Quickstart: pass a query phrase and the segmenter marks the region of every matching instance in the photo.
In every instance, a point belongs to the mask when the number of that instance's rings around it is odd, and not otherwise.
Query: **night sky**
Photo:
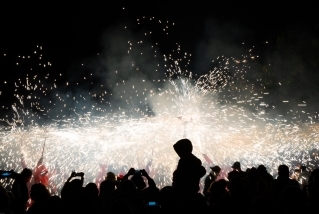
[[[264,1],[254,3],[242,2],[233,3],[228,1],[204,3],[177,1],[172,2],[158,1],[151,1],[147,3],[131,3],[123,2],[101,3],[82,2],[71,5],[67,4],[59,4],[53,1],[40,4],[30,3],[16,4],[2,3],[1,12],[1,43],[0,47],[1,75],[0,86],[3,90],[0,99],[5,105],[12,101],[12,95],[5,92],[12,89],[14,81],[20,77],[25,77],[25,69],[17,68],[16,64],[17,56],[27,55],[33,52],[39,44],[42,48],[43,60],[50,61],[53,65],[49,72],[56,75],[60,73],[66,74],[67,78],[77,75],[76,70],[81,64],[91,60],[99,53],[105,51],[103,40],[107,33],[120,26],[130,26],[133,33],[138,32],[137,19],[154,17],[174,24],[169,31],[169,36],[165,36],[162,32],[157,34],[156,30],[161,31],[161,27],[149,23],[143,24],[142,29],[150,29],[156,32],[150,39],[154,43],[158,42],[161,53],[165,54],[174,49],[177,41],[185,52],[193,53],[194,62],[191,66],[191,70],[200,74],[205,73],[208,67],[203,60],[209,61],[220,54],[227,54],[231,56],[240,55],[242,51],[254,46],[257,53],[261,54],[263,44],[267,41],[276,41],[277,35],[291,26],[318,26],[318,18],[315,6],[306,2],[290,4],[275,4]],[[212,38],[216,40],[214,51],[203,50],[207,41]],[[34,74],[41,71],[35,69],[29,73]],[[245,41],[245,48],[241,45]]]
[[[52,1],[51,3],[39,4],[16,4],[8,5],[4,3],[1,8],[1,50],[5,52],[14,52],[21,54],[31,49],[36,45],[41,44],[47,53],[47,57],[57,65],[67,69],[74,61],[89,57],[101,50],[101,38],[106,30],[117,25],[135,23],[136,19],[145,17],[154,17],[176,23],[170,36],[172,41],[181,43],[184,47],[193,51],[205,34],[205,29],[209,28],[209,21],[214,20],[216,31],[224,30],[231,27],[236,26],[240,32],[235,33],[228,29],[232,34],[232,41],[239,37],[239,41],[250,42],[254,45],[281,31],[285,27],[298,22],[308,22],[318,23],[318,17],[314,6],[306,3],[285,5],[277,4],[271,4],[265,1],[252,4],[247,2],[235,3],[227,1],[204,3],[177,1],[170,3],[166,1],[151,1],[147,3],[139,3],[113,2],[109,4],[100,3],[96,4],[88,2],[71,5],[67,4],[58,4]],[[168,48],[163,44],[163,49]]]

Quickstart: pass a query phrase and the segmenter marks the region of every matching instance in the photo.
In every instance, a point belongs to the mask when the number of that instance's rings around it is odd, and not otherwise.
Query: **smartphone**
[[[135,175],[141,175],[141,171],[139,170],[135,170]]]
[[[0,176],[0,177],[7,178],[5,177],[10,177],[12,174],[12,172],[10,171],[1,171]]]
[[[158,203],[154,201],[151,201],[147,203],[147,206],[152,207],[157,207],[158,205]]]

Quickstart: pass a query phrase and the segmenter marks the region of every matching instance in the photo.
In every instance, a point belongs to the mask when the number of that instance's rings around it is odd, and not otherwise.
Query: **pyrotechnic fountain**
[[[275,174],[278,164],[286,164],[293,167],[301,163],[310,167],[318,160],[316,151],[319,147],[317,128],[311,124],[305,124],[306,129],[296,124],[288,123],[266,114],[262,107],[268,104],[262,101],[267,92],[261,90],[256,91],[254,85],[247,83],[242,89],[235,85],[238,78],[245,81],[245,73],[249,68],[244,64],[252,57],[249,55],[240,60],[223,56],[219,58],[220,65],[207,74],[195,78],[192,72],[182,70],[179,65],[183,61],[164,56],[166,77],[155,81],[165,84],[150,84],[150,79],[117,79],[112,90],[100,89],[98,93],[81,90],[81,95],[69,95],[58,90],[61,81],[57,78],[49,82],[49,74],[42,80],[35,76],[16,81],[16,96],[18,101],[12,107],[13,116],[2,119],[10,125],[10,130],[1,132],[1,145],[0,150],[2,166],[5,170],[13,169],[17,172],[21,170],[20,162],[22,153],[29,167],[34,167],[40,156],[45,141],[44,163],[52,174],[50,180],[60,188],[65,178],[73,170],[85,172],[86,183],[93,181],[99,170],[99,164],[106,164],[109,170],[118,174],[132,166],[139,169],[149,165],[151,174],[159,186],[170,185],[172,173],[176,166],[178,157],[173,150],[172,145],[181,138],[188,138],[193,142],[195,155],[201,158],[207,168],[210,164],[216,164],[227,170],[234,161],[240,161],[244,168],[265,164],[271,172]],[[76,117],[67,117],[65,111],[71,101],[84,104],[76,109],[73,104],[68,110]],[[121,99],[124,104],[117,109],[111,108],[112,101]],[[51,112],[57,109],[54,105],[61,106],[60,113],[53,116]],[[39,99],[50,93],[51,97],[43,101]],[[39,123],[41,117],[48,121],[50,115],[50,120],[44,124]],[[85,101],[93,98],[101,104]],[[25,89],[22,94],[17,94],[21,88]],[[143,69],[132,64],[135,70]],[[116,71],[114,75],[120,75],[120,71]],[[116,95],[116,100],[108,98]],[[131,42],[128,50],[132,52]],[[249,111],[252,107],[256,112]],[[207,161],[208,156],[212,162]],[[26,125],[26,120],[31,125]]]

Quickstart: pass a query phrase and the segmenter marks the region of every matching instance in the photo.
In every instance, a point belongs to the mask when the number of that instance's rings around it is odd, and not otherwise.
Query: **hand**
[[[76,174],[78,174],[78,176],[83,177],[84,177],[84,173],[82,172]]]
[[[145,177],[148,177],[149,176],[147,172],[146,173],[145,169],[141,169],[143,170],[139,170],[141,171],[141,175]]]
[[[129,175],[135,175],[135,169],[134,168],[130,168],[128,172]]]

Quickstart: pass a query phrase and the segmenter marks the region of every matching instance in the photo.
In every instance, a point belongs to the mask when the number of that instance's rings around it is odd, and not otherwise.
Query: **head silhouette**
[[[259,175],[257,169],[254,167],[252,167],[249,171],[247,175],[248,179],[251,181],[257,182],[259,179]]]
[[[281,178],[289,178],[289,169],[287,165],[280,165],[278,168],[278,176]]]
[[[257,170],[260,176],[265,176],[263,175],[267,174],[267,170],[265,166],[263,165],[259,165],[257,168]]]
[[[236,170],[240,170],[241,169],[241,165],[240,162],[237,161],[235,162],[234,163],[232,166],[233,169]]]
[[[175,151],[179,156],[179,157],[183,157],[188,155],[192,153],[193,147],[191,141],[188,139],[182,139],[178,141],[173,145],[173,147]]]
[[[119,189],[122,196],[130,196],[135,195],[137,190],[135,185],[133,181],[130,180],[126,180],[122,182]]]
[[[211,170],[217,175],[220,173],[221,169],[219,166],[213,166],[215,167],[211,167]]]
[[[89,193],[92,198],[93,200],[94,198],[94,200],[98,198],[99,192],[97,185],[94,183],[88,183],[85,187],[85,188]]]
[[[32,170],[27,168],[24,168],[21,173],[22,178],[26,181],[24,182],[29,182],[31,180],[32,174]]]
[[[116,181],[116,177],[114,173],[112,172],[107,172],[105,180],[114,181]]]
[[[37,184],[32,185],[30,195],[31,199],[36,202],[41,201],[46,201],[50,196],[50,194],[46,187],[43,184],[39,183]]]

